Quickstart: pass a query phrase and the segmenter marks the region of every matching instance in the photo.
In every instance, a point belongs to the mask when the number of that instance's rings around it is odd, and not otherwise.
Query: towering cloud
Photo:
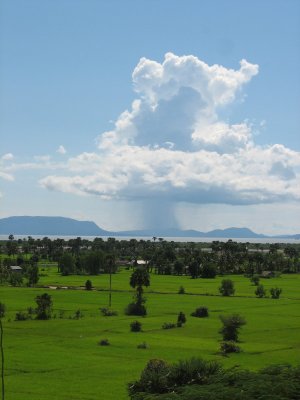
[[[218,65],[208,65],[194,56],[177,56],[168,52],[162,64],[142,57],[132,74],[134,88],[137,95],[130,108],[122,113],[116,121],[113,130],[105,132],[98,137],[98,150],[93,153],[83,153],[74,158],[69,159],[66,172],[59,175],[48,176],[40,181],[42,186],[49,189],[85,195],[90,194],[97,195],[103,198],[142,199],[163,199],[165,203],[179,201],[202,203],[250,204],[300,199],[300,154],[279,144],[261,147],[255,144],[251,126],[245,121],[231,123],[220,118],[221,112],[243,97],[242,89],[258,72],[258,66],[242,60],[239,69],[235,70]]]

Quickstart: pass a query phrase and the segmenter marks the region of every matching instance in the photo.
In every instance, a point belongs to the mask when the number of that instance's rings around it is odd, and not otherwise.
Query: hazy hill
[[[28,235],[58,235],[81,236],[104,236],[110,233],[98,227],[94,222],[88,221],[80,221],[69,218],[59,217],[48,217],[38,216],[34,217],[28,216],[18,216],[14,217],[11,217],[0,219],[0,234]]]
[[[194,230],[166,229],[155,229],[135,230],[115,232],[106,231],[97,226],[93,221],[79,221],[74,219],[61,217],[25,216],[15,216],[6,218],[0,219],[0,235],[7,235],[11,234],[16,235],[39,235],[46,236],[50,235],[61,236],[108,236],[151,237],[196,237],[219,238],[230,238],[234,239],[243,238],[247,238],[251,239],[273,237],[255,233],[247,228],[236,228],[218,229],[206,232]],[[275,238],[294,239],[300,239],[300,233],[293,235],[272,236]]]
[[[157,231],[145,229],[146,230],[138,230],[126,231],[118,232],[118,235],[127,236],[145,236],[168,237],[194,237],[227,238],[261,238],[266,236],[259,234],[254,233],[254,232],[247,228],[230,228],[222,230],[220,229],[206,232],[203,232],[195,230],[187,230],[171,229],[157,230]]]

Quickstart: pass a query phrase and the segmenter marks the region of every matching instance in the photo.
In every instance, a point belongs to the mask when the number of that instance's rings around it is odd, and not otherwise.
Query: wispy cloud
[[[58,153],[62,155],[66,154],[67,152],[64,146],[62,145],[60,145],[56,151]]]

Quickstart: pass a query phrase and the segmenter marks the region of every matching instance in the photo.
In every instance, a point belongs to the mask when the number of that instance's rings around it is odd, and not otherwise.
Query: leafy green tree
[[[188,269],[192,279],[198,278],[200,274],[200,266],[198,262],[199,261],[192,261],[188,267]]]
[[[52,299],[50,295],[46,293],[39,295],[35,298],[37,304],[36,313],[36,318],[40,320],[47,320],[51,318],[52,308],[53,302],[52,304]]]
[[[234,283],[232,280],[228,279],[223,279],[221,283],[221,286],[219,287],[219,291],[222,295],[223,296],[230,296],[234,294],[235,292]]]
[[[74,257],[69,253],[64,253],[60,259],[58,266],[59,266],[59,271],[60,271],[62,275],[68,275],[74,273],[75,269],[75,264]]]
[[[219,332],[221,333],[223,337],[223,341],[232,341],[237,342],[238,340],[239,331],[242,326],[246,324],[246,322],[244,318],[238,314],[233,314],[226,316],[222,315],[221,314],[220,319],[223,324],[223,325]]]
[[[176,260],[174,264],[174,273],[177,275],[182,275],[184,270],[184,265],[181,261],[177,260]]]
[[[9,278],[8,281],[10,284],[10,285],[15,287],[18,286],[22,286],[23,282],[23,278],[21,274],[17,272],[12,272],[9,274]]]
[[[28,268],[27,273],[28,282],[28,286],[34,286],[38,283],[39,277],[39,272],[37,264],[34,264]]]
[[[206,262],[203,266],[201,272],[201,278],[215,278],[215,277],[217,273],[215,265],[212,263]]]

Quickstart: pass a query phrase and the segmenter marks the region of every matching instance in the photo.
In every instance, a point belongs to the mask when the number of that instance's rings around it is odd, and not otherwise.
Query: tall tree
[[[127,309],[127,314],[136,315],[146,315],[146,309],[144,305],[146,300],[143,296],[144,289],[143,291],[143,286],[147,287],[150,286],[150,276],[145,268],[137,268],[132,274],[130,280],[130,287],[136,288],[135,303],[130,304]]]

